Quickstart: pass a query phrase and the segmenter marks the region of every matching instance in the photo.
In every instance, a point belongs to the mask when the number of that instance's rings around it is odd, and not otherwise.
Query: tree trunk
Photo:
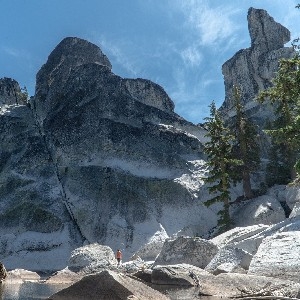
[[[251,186],[250,175],[248,171],[246,170],[244,170],[243,173],[243,189],[245,198],[249,199],[253,198],[253,192]]]

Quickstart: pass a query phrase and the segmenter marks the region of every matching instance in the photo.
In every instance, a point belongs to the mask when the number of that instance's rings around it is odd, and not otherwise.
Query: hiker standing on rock
[[[116,258],[118,262],[118,266],[119,266],[122,259],[122,253],[120,249],[118,249],[116,253]]]
[[[7,272],[2,262],[0,262],[0,282],[2,282],[7,276]]]

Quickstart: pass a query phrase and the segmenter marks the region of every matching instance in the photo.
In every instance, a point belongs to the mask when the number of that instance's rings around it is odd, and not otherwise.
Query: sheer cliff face
[[[62,41],[51,54],[46,64],[42,67],[37,76],[36,95],[34,101],[34,112],[46,137],[47,146],[58,172],[58,176],[66,202],[74,221],[78,226],[84,238],[91,242],[107,243],[113,246],[122,243],[128,248],[143,238],[136,228],[142,224],[156,223],[155,227],[159,228],[159,223],[164,223],[164,218],[169,218],[164,212],[164,207],[192,206],[201,204],[201,200],[197,199],[178,179],[184,174],[190,173],[187,157],[197,160],[201,159],[201,143],[197,138],[185,131],[190,129],[202,131],[195,126],[187,122],[173,112],[174,104],[161,87],[147,80],[140,79],[134,80],[124,79],[112,73],[109,61],[96,46],[76,38],[69,38]],[[202,205],[192,214],[193,223],[201,215],[210,214]],[[169,231],[171,235],[183,228],[179,225]],[[95,56],[88,54],[91,49]],[[185,226],[191,221],[185,220]],[[165,222],[164,227],[170,226]],[[216,218],[212,217],[213,224]]]
[[[65,38],[53,51],[37,75],[36,94],[30,102],[31,108],[14,104],[9,110],[1,112],[1,138],[5,143],[0,154],[2,184],[0,189],[1,207],[0,228],[5,235],[0,236],[0,255],[9,263],[19,255],[20,251],[26,251],[30,248],[47,253],[65,247],[67,252],[84,241],[105,244],[115,248],[127,248],[124,256],[128,256],[160,232],[171,235],[186,230],[195,235],[205,234],[216,225],[217,215],[201,203],[208,198],[199,178],[206,170],[203,164],[200,138],[204,135],[202,129],[186,121],[174,113],[174,104],[163,89],[149,80],[139,79],[124,79],[112,73],[110,62],[97,46],[77,38]],[[45,236],[64,232],[64,241],[57,243],[49,242]],[[43,234],[35,244],[26,235],[28,231]],[[12,248],[17,244],[18,252]]]
[[[251,41],[251,47],[238,52],[222,66],[222,72],[224,76],[225,92],[225,100],[220,110],[225,118],[232,117],[235,113],[233,109],[233,85],[238,86],[241,90],[241,98],[248,113],[258,123],[262,125],[268,117],[272,117],[272,108],[265,105],[263,106],[258,104],[255,99],[259,91],[269,87],[274,74],[278,68],[278,61],[282,58],[290,58],[294,53],[292,47],[283,47],[290,39],[290,33],[288,29],[276,22],[268,14],[265,10],[250,8],[248,12],[248,25]]]

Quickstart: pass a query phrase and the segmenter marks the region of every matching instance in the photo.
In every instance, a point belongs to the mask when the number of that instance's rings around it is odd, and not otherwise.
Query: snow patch
[[[200,190],[200,187],[204,185],[204,183],[203,178],[207,176],[208,170],[206,163],[204,160],[188,160],[188,165],[190,173],[188,174],[183,174],[179,177],[174,179],[174,181],[180,184],[190,191],[190,192],[194,192],[194,193]],[[195,195],[197,198],[196,194]]]

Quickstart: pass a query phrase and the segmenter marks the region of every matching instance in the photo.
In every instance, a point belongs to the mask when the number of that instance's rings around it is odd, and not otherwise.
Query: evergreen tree
[[[283,145],[281,144],[276,144],[272,143],[268,153],[269,161],[266,167],[266,183],[268,187],[270,187],[276,184],[285,184],[289,183],[290,179],[290,171],[288,167],[288,161],[287,157],[283,157],[282,153],[284,153],[283,148],[282,150]]]
[[[220,217],[218,223],[220,232],[224,232],[230,228],[231,222],[229,213],[230,187],[233,176],[233,166],[237,165],[240,162],[232,158],[232,143],[234,138],[227,127],[226,128],[222,119],[217,110],[214,101],[210,106],[210,117],[205,118],[205,127],[208,132],[206,135],[210,140],[204,144],[204,151],[207,155],[208,159],[207,164],[209,168],[209,176],[203,180],[211,185],[208,188],[210,194],[215,194],[214,197],[204,203],[207,207],[217,202],[223,202],[223,209],[218,213]]]
[[[258,137],[257,126],[252,123],[246,115],[241,100],[240,92],[238,87],[234,87],[234,100],[235,105],[236,113],[233,124],[231,126],[235,136],[235,139],[233,147],[233,153],[235,158],[241,161],[242,164],[235,168],[237,178],[235,179],[239,181],[242,177],[243,189],[245,198],[249,199],[253,198],[253,192],[251,186],[251,173],[259,168],[260,162],[260,149],[258,141]]]
[[[296,175],[295,169],[295,165],[298,155],[299,157],[300,143],[300,88],[299,90],[300,82],[300,56],[298,52],[292,59],[282,59],[279,64],[279,69],[276,76],[273,81],[273,86],[268,89],[263,91],[259,94],[258,99],[260,102],[269,101],[274,105],[277,118],[273,124],[273,128],[265,131],[272,137],[273,142],[279,144],[283,150],[283,157],[288,158],[287,166],[290,170],[290,175],[291,179],[294,179]]]

